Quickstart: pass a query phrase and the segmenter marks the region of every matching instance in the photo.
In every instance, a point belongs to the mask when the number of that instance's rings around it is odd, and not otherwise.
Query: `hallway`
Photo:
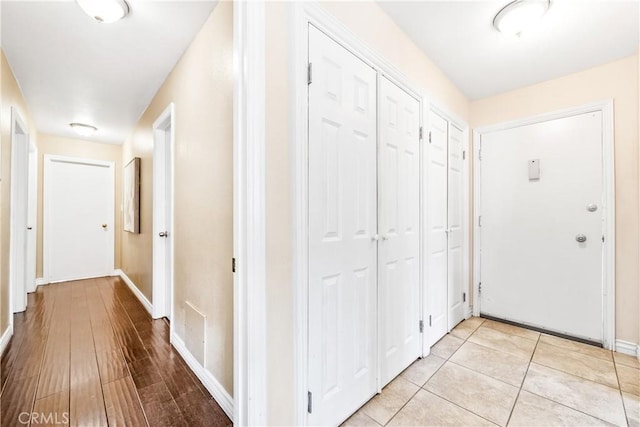
[[[165,320],[153,320],[119,277],[108,277],[38,287],[37,292],[29,294],[28,308],[25,312],[14,315],[14,335],[1,360],[1,386],[2,426],[27,425],[31,412],[31,425],[56,425],[199,426],[229,426],[231,421],[169,343],[169,327]]]

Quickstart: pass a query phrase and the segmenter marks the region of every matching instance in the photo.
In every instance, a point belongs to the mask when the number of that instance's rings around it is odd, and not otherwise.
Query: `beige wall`
[[[85,140],[70,138],[39,133],[37,141],[38,155],[38,186],[37,245],[36,277],[43,278],[43,205],[44,175],[43,168],[45,155],[57,155],[103,161],[110,161],[115,163],[115,217],[115,230],[114,265],[116,269],[120,267],[120,247],[122,224],[122,185],[121,181],[122,173],[122,149],[120,145],[99,143]]]
[[[294,384],[292,275],[290,178],[291,174],[288,105],[288,41],[293,35],[288,33],[288,4],[279,2],[267,2],[266,68],[267,80],[266,92],[267,114],[266,128],[267,230],[267,253],[268,393],[268,416],[270,425],[294,425]],[[463,119],[468,119],[468,100],[374,2],[337,2],[322,4],[327,10],[351,29],[357,37],[391,61],[419,87],[427,90],[441,101],[445,106]]]
[[[616,230],[616,339],[632,342],[638,342],[640,324],[638,320],[639,304],[639,275],[638,266],[639,254],[638,239],[639,233],[638,139],[638,58],[634,56],[563,77],[470,103],[471,127],[476,127],[494,124],[607,99],[614,99],[615,121]]]
[[[233,146],[233,83],[232,60],[233,51],[232,2],[221,1],[158,92],[138,122],[132,134],[123,146],[123,163],[134,157],[141,157],[141,231],[139,235],[122,233],[122,269],[148,298],[152,301],[152,203],[153,149],[152,124],[172,101],[175,105],[175,226],[172,234],[175,244],[175,316],[172,320],[178,334],[184,339],[185,325],[184,302],[189,302],[206,315],[206,355],[205,366],[231,395],[233,391],[233,293],[231,263],[232,254],[233,204],[232,160]]]
[[[8,305],[9,267],[9,235],[11,168],[11,107],[15,107],[29,129],[31,141],[36,140],[36,130],[18,84],[2,50],[0,50],[0,163],[1,180],[0,185],[0,334],[4,333],[9,324],[10,317],[10,310]]]

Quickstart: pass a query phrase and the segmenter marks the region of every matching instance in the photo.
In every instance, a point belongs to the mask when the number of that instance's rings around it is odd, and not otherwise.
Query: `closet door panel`
[[[420,202],[419,187],[419,128],[420,106],[417,100],[384,77],[380,77],[379,132],[379,214],[381,237],[379,248],[379,294],[381,345],[381,385],[385,385],[420,356],[422,343],[419,330],[420,312],[420,271],[419,266],[420,246],[419,223]]]
[[[309,417],[309,425],[339,425],[377,392],[377,243],[373,238],[377,231],[376,182],[376,72],[348,51],[311,25],[309,31],[309,58],[313,68],[313,81],[309,86],[309,348],[308,373],[309,390],[313,396],[313,410]]]

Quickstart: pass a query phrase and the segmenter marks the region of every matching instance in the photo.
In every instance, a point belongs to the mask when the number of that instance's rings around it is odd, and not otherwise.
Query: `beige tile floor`
[[[471,317],[460,324],[433,347],[429,356],[415,362],[349,419],[343,426],[480,426],[484,425],[517,426],[568,426],[613,425],[640,427],[640,364],[634,357],[493,321]]]

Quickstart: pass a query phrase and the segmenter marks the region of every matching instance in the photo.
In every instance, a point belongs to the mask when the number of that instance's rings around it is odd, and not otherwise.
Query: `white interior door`
[[[27,292],[34,292],[36,289],[36,282],[37,229],[37,200],[38,156],[38,151],[34,144],[31,142],[28,157],[28,212],[27,235],[26,266],[26,288]]]
[[[28,219],[29,181],[29,137],[26,126],[16,110],[12,108],[11,155],[11,193],[10,216],[10,266],[9,270],[10,286],[10,301],[12,308],[12,312],[21,312],[26,309],[27,301],[26,295],[28,287],[27,278]]]
[[[308,380],[313,404],[308,425],[339,425],[377,392],[376,349],[376,293],[377,243],[374,237],[377,232],[376,203],[376,71],[314,27],[309,26],[309,60],[312,64],[314,80],[309,86],[309,342]]]
[[[466,254],[464,242],[464,215],[465,211],[464,182],[463,170],[464,166],[463,152],[464,148],[463,131],[449,122],[448,155],[448,210],[447,214],[448,222],[447,234],[448,240],[447,268],[448,298],[448,325],[449,331],[465,318],[465,295],[468,282],[464,272]]]
[[[154,138],[154,175],[153,226],[154,231],[153,250],[153,318],[166,317],[171,320],[173,299],[173,244],[174,240],[173,231],[173,177],[174,117],[174,108],[172,103],[156,121],[153,126]]]
[[[114,268],[114,167],[113,163],[45,155],[44,184],[44,254],[45,277],[48,282],[53,282],[111,275]]]
[[[447,216],[448,206],[448,137],[449,130],[448,121],[436,113],[432,111],[430,115],[430,123],[429,127],[430,137],[427,145],[426,182],[426,201],[425,205],[426,221],[425,255],[426,259],[426,293],[425,298],[431,318],[427,321],[429,346],[433,345],[448,332],[448,249],[447,234],[448,220]]]
[[[603,311],[602,252],[603,221],[602,112],[594,112],[483,134],[481,141],[481,279],[480,308],[482,313],[598,342],[603,341]],[[585,242],[576,241],[583,235]]]
[[[381,344],[381,385],[385,385],[421,355],[420,322],[420,236],[419,217],[420,211],[419,178],[419,150],[420,102],[382,76],[380,80],[379,129],[379,213],[381,234],[379,268],[379,313]]]

